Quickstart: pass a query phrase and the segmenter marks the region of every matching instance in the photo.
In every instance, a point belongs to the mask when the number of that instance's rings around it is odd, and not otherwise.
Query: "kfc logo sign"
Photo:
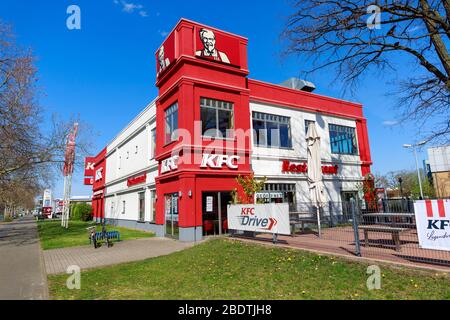
[[[163,160],[161,166],[161,174],[168,173],[166,172],[174,171],[178,169],[178,164],[179,156],[173,156],[173,157]]]
[[[237,163],[241,157],[237,156],[222,155],[212,154],[204,154],[200,168],[207,168],[220,169],[225,165],[230,169],[238,169],[238,167]]]
[[[85,158],[85,167],[84,176],[86,177],[90,177],[94,176],[94,172],[95,158],[93,157],[89,157]]]

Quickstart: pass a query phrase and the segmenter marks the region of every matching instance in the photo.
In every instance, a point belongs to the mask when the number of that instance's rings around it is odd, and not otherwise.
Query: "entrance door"
[[[347,192],[342,192],[341,196],[342,202],[343,215],[345,220],[352,219],[351,204],[351,200],[353,199],[357,204],[358,200],[358,193],[355,191],[345,191]]]
[[[166,237],[172,237],[178,239],[179,237],[179,227],[178,223],[179,219],[178,202],[179,198],[178,197],[178,193],[171,194],[165,195],[165,221]]]
[[[224,192],[203,192],[202,197],[203,230],[203,235],[220,235],[224,234],[228,232],[227,215],[227,207],[232,199],[231,192],[226,191]]]

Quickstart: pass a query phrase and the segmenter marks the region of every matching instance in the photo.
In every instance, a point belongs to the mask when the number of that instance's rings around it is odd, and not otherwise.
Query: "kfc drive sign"
[[[237,161],[238,162],[240,158],[240,156],[231,155],[208,154],[204,154],[202,160],[202,162],[200,168],[207,168],[220,169],[225,165],[230,169],[238,169]]]
[[[419,244],[421,248],[440,250],[450,251],[450,200],[423,200],[414,202],[417,233],[419,240]]]
[[[238,205],[228,205],[228,223],[229,229],[234,230],[279,234],[290,235],[289,212],[289,207],[287,203],[275,204],[274,202],[269,204],[260,204]]]

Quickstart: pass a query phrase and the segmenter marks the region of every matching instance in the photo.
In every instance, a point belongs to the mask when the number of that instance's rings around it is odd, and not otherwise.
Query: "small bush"
[[[88,204],[84,203],[80,203],[72,206],[71,207],[71,218],[72,220],[83,221],[91,221],[93,217],[92,208],[92,206]]]

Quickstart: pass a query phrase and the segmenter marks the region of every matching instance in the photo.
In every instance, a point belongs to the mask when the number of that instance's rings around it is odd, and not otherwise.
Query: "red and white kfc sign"
[[[94,176],[94,169],[95,161],[95,157],[87,157],[85,158],[84,175],[86,177],[90,177]]]
[[[94,183],[94,178],[92,177],[86,177],[88,178],[84,178],[84,185],[93,185]]]
[[[423,200],[414,202],[417,233],[419,240],[419,244],[421,248],[440,250],[450,251],[450,200],[445,200],[442,199],[438,200]]]
[[[200,168],[207,168],[220,169],[225,165],[230,169],[238,169],[237,161],[238,162],[240,158],[240,156],[230,155],[208,154],[204,154]]]

